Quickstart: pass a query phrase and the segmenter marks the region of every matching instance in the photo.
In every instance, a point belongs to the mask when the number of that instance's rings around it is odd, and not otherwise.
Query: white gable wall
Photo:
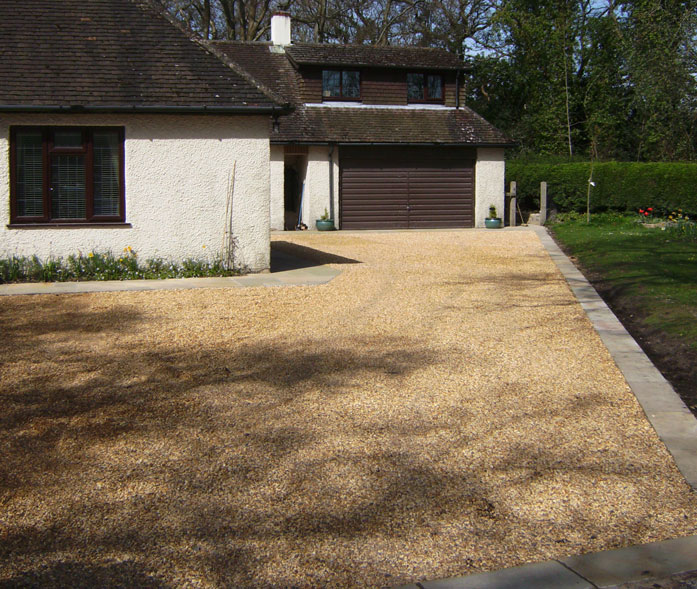
[[[314,230],[316,227],[315,222],[324,214],[325,208],[330,216],[332,211],[330,205],[331,195],[333,191],[334,209],[334,221],[337,229],[339,225],[339,148],[335,147],[331,156],[332,164],[330,162],[330,146],[324,145],[320,146],[310,146],[307,158],[307,167],[305,181],[305,193],[303,201],[303,222],[307,224],[308,228]],[[330,175],[333,180],[333,190],[330,189]],[[330,174],[330,164],[333,171]]]
[[[271,145],[270,150],[270,176],[271,180],[270,197],[270,226],[272,230],[284,230],[284,225],[285,212],[284,189],[285,180],[284,175],[285,170],[284,157],[284,145]]]
[[[505,197],[505,169],[504,148],[478,148],[475,172],[475,227],[483,227],[489,214],[489,207],[493,204],[497,209],[497,213],[500,218],[504,219]]]
[[[0,230],[0,256],[35,254],[41,258],[109,250],[118,254],[129,245],[142,258],[158,257],[180,261],[187,258],[212,258],[221,255],[228,187],[232,169],[236,167],[233,200],[233,231],[236,241],[235,266],[253,271],[264,271],[270,266],[269,231],[270,160],[269,153],[268,116],[127,115],[0,115],[0,210],[3,220]],[[10,219],[9,174],[9,129],[11,125],[125,126],[125,195],[126,221],[131,227],[7,228]]]

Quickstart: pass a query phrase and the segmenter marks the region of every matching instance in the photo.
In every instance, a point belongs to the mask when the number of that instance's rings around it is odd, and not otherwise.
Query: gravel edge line
[[[532,226],[542,244],[564,277],[571,290],[609,351],[657,434],[675,460],[677,467],[693,490],[697,492],[697,420],[670,384],[658,370],[581,272],[560,249],[544,226]]]

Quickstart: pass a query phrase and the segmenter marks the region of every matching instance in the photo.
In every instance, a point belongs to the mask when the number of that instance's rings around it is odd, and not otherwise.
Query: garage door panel
[[[408,220],[405,215],[404,219],[399,219],[391,218],[387,219],[372,217],[367,217],[362,219],[358,218],[353,222],[357,225],[354,227],[346,227],[346,229],[405,229],[409,228]]]
[[[452,199],[454,198],[462,201],[462,187],[444,187],[440,186],[422,187],[409,186],[409,195],[411,203],[416,199],[435,200],[439,198]]]
[[[427,219],[414,221],[410,221],[409,228],[450,228],[461,227],[463,222],[467,219],[447,218],[446,219],[440,218],[436,219]]]
[[[474,162],[472,150],[461,148],[342,148],[340,157],[341,167],[341,228],[352,229],[372,229],[450,227],[473,227],[473,175]]]

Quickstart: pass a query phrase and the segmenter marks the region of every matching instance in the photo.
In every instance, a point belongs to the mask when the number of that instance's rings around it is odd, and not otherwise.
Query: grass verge
[[[603,297],[688,404],[695,411],[697,407],[697,386],[694,382],[697,371],[694,366],[697,355],[697,241],[690,226],[653,223],[650,227],[640,221],[638,215],[623,215],[604,213],[593,216],[589,225],[582,215],[564,215],[549,227],[558,242],[580,265]]]
[[[697,350],[697,242],[683,237],[671,228],[667,231],[659,227],[648,228],[637,220],[636,216],[609,214],[600,214],[592,217],[591,223],[587,224],[583,216],[572,215],[554,224],[550,228],[558,240],[579,260],[583,267],[600,274],[603,281],[618,294],[636,299],[637,311],[647,324],[680,338]]]

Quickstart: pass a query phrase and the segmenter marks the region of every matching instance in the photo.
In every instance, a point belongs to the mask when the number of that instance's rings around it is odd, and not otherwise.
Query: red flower
[[[645,216],[649,216],[649,212],[645,212],[644,214]]]
[[[646,209],[648,210],[647,211],[651,212],[654,210],[650,207]]]
[[[642,214],[644,213],[644,210],[643,209],[639,209],[639,213]]]

